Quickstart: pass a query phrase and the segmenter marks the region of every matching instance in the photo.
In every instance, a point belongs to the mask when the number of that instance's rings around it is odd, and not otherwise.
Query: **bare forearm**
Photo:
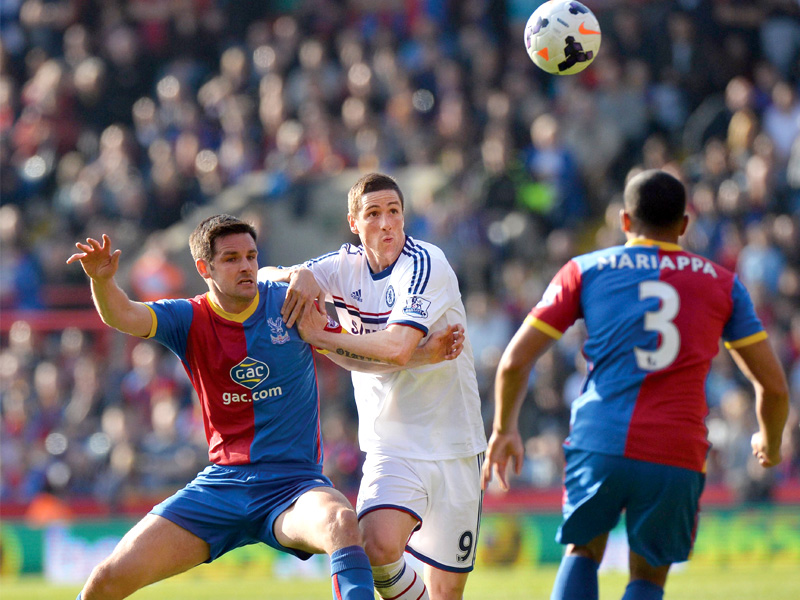
[[[350,351],[327,353],[328,357],[339,365],[348,370],[366,372],[376,374],[384,374],[396,372],[400,370],[435,364],[447,360],[455,360],[462,353],[464,340],[464,328],[459,324],[448,326],[431,334],[425,343],[417,345],[408,361],[404,365],[396,364],[392,365],[381,361],[377,362],[370,356],[360,356],[354,357]],[[417,335],[406,332],[398,337],[397,332],[389,334],[398,339],[396,344],[412,346]]]
[[[339,366],[349,371],[354,371],[375,374],[387,374],[396,372],[405,368],[398,365],[391,365],[368,358],[364,359],[355,358],[351,356],[347,357],[344,353],[328,352],[324,356]]]
[[[738,366],[754,386],[756,398],[756,412],[761,432],[766,442],[773,448],[779,448],[783,430],[788,416],[789,388],[782,366],[769,341],[765,339],[749,346],[731,350],[731,354]]]
[[[413,368],[431,364],[433,364],[431,356],[425,349],[424,345],[417,348],[406,363],[405,362],[404,368]]]
[[[363,364],[377,364],[406,366],[409,360],[408,356],[400,352],[399,344],[393,344],[390,336],[384,331],[371,334],[367,336],[351,335],[344,335],[323,330],[314,332],[313,339],[305,340],[315,346],[328,351],[344,358],[357,361]]]
[[[501,364],[498,370],[495,382],[495,412],[493,430],[503,433],[516,431],[518,427],[518,420],[521,408],[525,398],[530,368],[506,368]]]
[[[292,269],[287,269],[270,266],[259,268],[259,274],[266,276],[267,279],[274,282],[289,282],[292,273]]]
[[[789,408],[788,394],[762,392],[756,394],[756,413],[760,428],[768,445],[772,448],[779,448],[782,440],[783,431],[787,421]]]
[[[104,323],[122,332],[141,337],[147,336],[152,326],[152,317],[149,311],[143,304],[131,301],[125,292],[117,285],[115,280],[113,278],[106,280],[91,280],[91,288],[94,304]]]

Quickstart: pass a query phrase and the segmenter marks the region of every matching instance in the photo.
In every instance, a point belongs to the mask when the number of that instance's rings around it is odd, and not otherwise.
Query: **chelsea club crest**
[[[394,306],[396,299],[395,292],[392,285],[387,288],[386,293],[385,300],[388,307],[391,308]]]

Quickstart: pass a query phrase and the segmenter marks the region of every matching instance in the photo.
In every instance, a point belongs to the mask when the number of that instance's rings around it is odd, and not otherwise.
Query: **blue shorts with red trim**
[[[563,519],[555,540],[563,544],[585,545],[599,535],[611,531],[617,524],[622,512],[626,512],[626,530],[631,550],[642,556],[654,567],[687,560],[692,548],[696,531],[699,501],[705,483],[705,474],[687,469],[581,450],[565,446],[566,465],[564,482]]]
[[[294,466],[281,468],[271,465],[267,471],[263,465],[245,465],[229,466],[211,465],[201,472],[187,486],[153,508],[150,513],[166,518],[210,544],[210,562],[227,552],[241,546],[262,542],[280,551],[294,555],[304,560],[310,557],[308,553],[283,546],[276,539],[273,531],[274,521],[304,493],[317,487],[333,487],[331,481],[315,467]]]

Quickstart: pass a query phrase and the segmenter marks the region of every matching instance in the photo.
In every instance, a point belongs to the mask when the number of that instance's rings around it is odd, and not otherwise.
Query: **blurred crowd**
[[[64,267],[75,241],[104,231],[136,261],[123,284],[137,300],[181,296],[192,273],[181,273],[147,240],[254,172],[265,171],[264,203],[286,201],[299,221],[326,180],[350,169],[394,171],[435,166],[447,182],[429,193],[407,198],[407,231],[442,247],[460,278],[488,428],[491,424],[493,373],[504,346],[561,264],[577,253],[623,241],[616,221],[625,178],[641,168],[665,168],[687,183],[692,221],[683,246],[738,272],[748,288],[791,380],[792,410],[784,444],[784,464],[769,472],[758,469],[750,456],[749,437],[756,428],[752,392],[723,349],[708,377],[709,484],[726,484],[743,500],[769,499],[776,486],[800,482],[800,10],[797,0],[588,1],[604,31],[599,57],[583,74],[559,78],[536,70],[522,44],[523,27],[538,0],[398,0],[376,3],[359,0],[290,0],[259,2],[221,0],[4,0],[0,6],[0,303],[3,324],[0,357],[0,501],[24,503],[47,491],[65,498],[91,497],[113,504],[179,487],[206,464],[205,439],[193,394],[177,359],[157,345],[120,336],[95,322],[40,324],[47,310],[78,303],[72,290],[89,288],[80,269]],[[561,443],[568,430],[570,401],[578,395],[585,368],[580,350],[584,332],[576,325],[537,366],[521,418],[528,456],[515,486],[551,487],[561,485]],[[345,490],[358,485],[361,457],[355,437],[355,415],[348,375],[322,360],[319,366],[327,473]]]

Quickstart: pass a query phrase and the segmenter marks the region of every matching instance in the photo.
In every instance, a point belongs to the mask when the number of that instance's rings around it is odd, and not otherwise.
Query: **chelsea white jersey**
[[[454,360],[402,370],[388,374],[375,374],[352,371],[352,377],[359,418],[359,443],[363,451],[399,457],[435,460],[469,457],[484,451],[487,447],[482,419],[478,387],[469,337],[465,336],[463,352]],[[390,324],[401,324],[419,329],[426,336],[456,322],[466,326],[466,317],[456,277],[442,251],[437,246],[407,237],[402,252],[395,263],[379,273],[372,273],[362,247],[345,244],[337,251],[306,262],[329,301],[335,306],[340,324],[352,334],[364,334],[385,329]]]

